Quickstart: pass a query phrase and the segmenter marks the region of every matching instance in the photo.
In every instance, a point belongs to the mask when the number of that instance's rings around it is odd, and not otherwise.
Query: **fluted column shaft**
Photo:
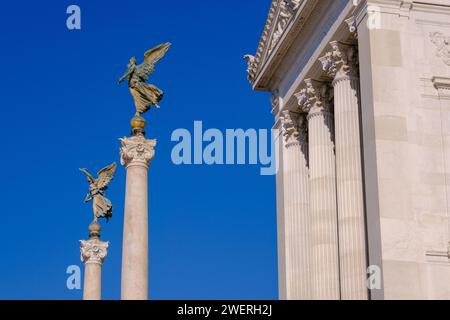
[[[284,201],[284,217],[286,268],[286,298],[289,300],[308,300],[312,299],[311,262],[311,228],[309,198],[309,179],[308,156],[307,127],[306,118],[304,114],[298,114],[286,111],[282,118],[285,140],[283,161]]]
[[[367,280],[367,269],[365,223],[362,171],[359,114],[358,100],[359,84],[359,79],[346,77],[334,80],[335,98],[336,144],[336,158],[338,199],[341,276],[343,299],[360,299],[364,300],[368,299]]]
[[[331,42],[333,50],[328,56],[330,61],[324,63],[324,69],[333,77],[335,122],[336,164],[339,237],[341,283],[342,299],[355,300],[368,300],[367,277],[367,266],[365,214],[363,190],[362,163],[362,153],[360,131],[359,80],[357,66],[357,55],[356,48],[336,42]]]
[[[121,139],[122,144],[121,153],[122,164],[127,168],[124,221],[123,240],[122,268],[121,296],[122,300],[148,300],[148,174],[149,164],[154,155],[155,140],[146,140],[143,135],[130,138]]]
[[[305,81],[307,86],[298,96],[301,109],[309,112],[308,118],[309,128],[309,157],[310,179],[310,198],[312,229],[312,264],[313,300],[336,300],[340,298],[339,275],[338,233],[337,221],[335,160],[333,136],[334,132],[334,120],[331,107],[328,85],[309,79]]]
[[[313,228],[313,265],[314,299],[340,299],[339,286],[339,271],[336,196],[335,167],[335,160],[333,138],[334,123],[332,114],[321,109],[313,109],[309,116],[310,146],[310,178],[311,208]]]

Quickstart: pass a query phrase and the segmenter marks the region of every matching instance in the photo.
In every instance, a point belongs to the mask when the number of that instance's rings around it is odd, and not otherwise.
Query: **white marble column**
[[[323,69],[333,78],[334,96],[336,160],[338,215],[341,283],[342,299],[355,300],[368,300],[367,277],[366,273],[367,269],[365,223],[365,213],[363,193],[362,162],[362,151],[360,130],[359,81],[357,66],[357,52],[356,47],[335,41],[331,43],[332,51],[320,59],[323,65]]]
[[[309,161],[310,183],[310,198],[312,229],[312,265],[313,299],[320,300],[340,300],[339,273],[338,237],[336,194],[335,160],[334,147],[334,123],[329,84],[308,79],[305,80],[306,88],[296,95],[298,99],[301,110],[308,113],[309,131]]]
[[[124,221],[123,240],[122,269],[121,296],[122,300],[148,300],[148,171],[150,162],[154,156],[156,140],[149,140],[144,137],[143,132],[136,133],[133,137],[121,139],[121,164],[125,166],[127,170]]]
[[[312,299],[311,271],[311,230],[309,198],[309,179],[308,156],[307,123],[305,114],[296,113],[289,111],[284,111],[281,120],[285,139],[284,146],[283,168],[284,198],[284,233],[286,280],[286,300],[308,300]]]
[[[81,240],[80,243],[81,260],[85,265],[84,279],[83,296],[83,300],[101,300],[102,282],[102,265],[107,254],[108,242],[102,242],[100,239],[100,226],[98,223],[94,223],[89,226],[90,235],[89,240]]]

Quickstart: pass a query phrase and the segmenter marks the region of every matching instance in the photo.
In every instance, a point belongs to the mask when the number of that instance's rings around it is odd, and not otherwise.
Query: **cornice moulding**
[[[442,77],[433,77],[432,80],[432,82],[435,88],[440,89],[438,88],[446,89],[450,89],[450,78]]]
[[[272,74],[279,61],[286,53],[292,42],[286,40],[294,38],[301,29],[319,0],[298,0],[299,6],[291,17],[287,21],[282,33],[273,44],[274,36],[280,23],[281,3],[286,0],[273,0],[267,21],[258,46],[257,52],[255,56],[256,70],[255,78],[252,84],[255,90],[261,90],[264,86],[260,84]]]

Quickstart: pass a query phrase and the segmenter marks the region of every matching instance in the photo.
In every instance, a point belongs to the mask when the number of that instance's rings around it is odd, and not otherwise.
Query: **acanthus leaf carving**
[[[308,133],[308,124],[306,119],[306,115],[302,113],[293,112],[288,110],[284,110],[280,119],[281,119],[283,135],[288,146],[295,143],[306,143],[308,139],[307,135]]]
[[[109,246],[109,242],[104,242],[97,239],[92,239],[88,240],[80,240],[80,249],[81,259],[83,263],[88,264],[102,264],[107,255],[107,250]]]
[[[342,43],[337,41],[334,41],[330,43],[332,50],[328,52],[322,57],[318,59],[322,64],[323,69],[327,74],[329,76],[333,78],[346,77],[358,77],[358,54],[356,46],[351,45]]]
[[[299,108],[302,112],[310,114],[318,110],[326,112],[332,112],[332,107],[333,91],[330,86],[329,82],[324,82],[311,79],[305,79],[305,88],[295,95],[298,101]]]
[[[148,167],[155,154],[155,148],[158,140],[151,140],[147,139],[143,136],[138,135],[130,138],[124,138],[120,139],[121,145],[120,153],[121,159],[121,164],[126,167],[136,164],[137,165],[142,165]]]

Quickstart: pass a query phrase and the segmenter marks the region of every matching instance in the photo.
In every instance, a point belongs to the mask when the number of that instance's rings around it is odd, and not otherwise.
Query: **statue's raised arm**
[[[148,50],[144,55],[144,62],[138,66],[135,56],[129,60],[128,70],[125,74],[119,81],[120,82],[124,81],[127,77],[129,80],[129,88],[136,107],[136,115],[138,116],[150,110],[151,106],[159,107],[159,103],[162,99],[164,94],[162,90],[151,84],[146,83],[152,73],[157,62],[163,58],[171,46],[171,43],[165,43]]]
[[[125,73],[118,81],[118,84],[120,84],[126,79],[130,77],[134,71],[135,67],[134,66],[130,67],[130,65],[128,69]]]

